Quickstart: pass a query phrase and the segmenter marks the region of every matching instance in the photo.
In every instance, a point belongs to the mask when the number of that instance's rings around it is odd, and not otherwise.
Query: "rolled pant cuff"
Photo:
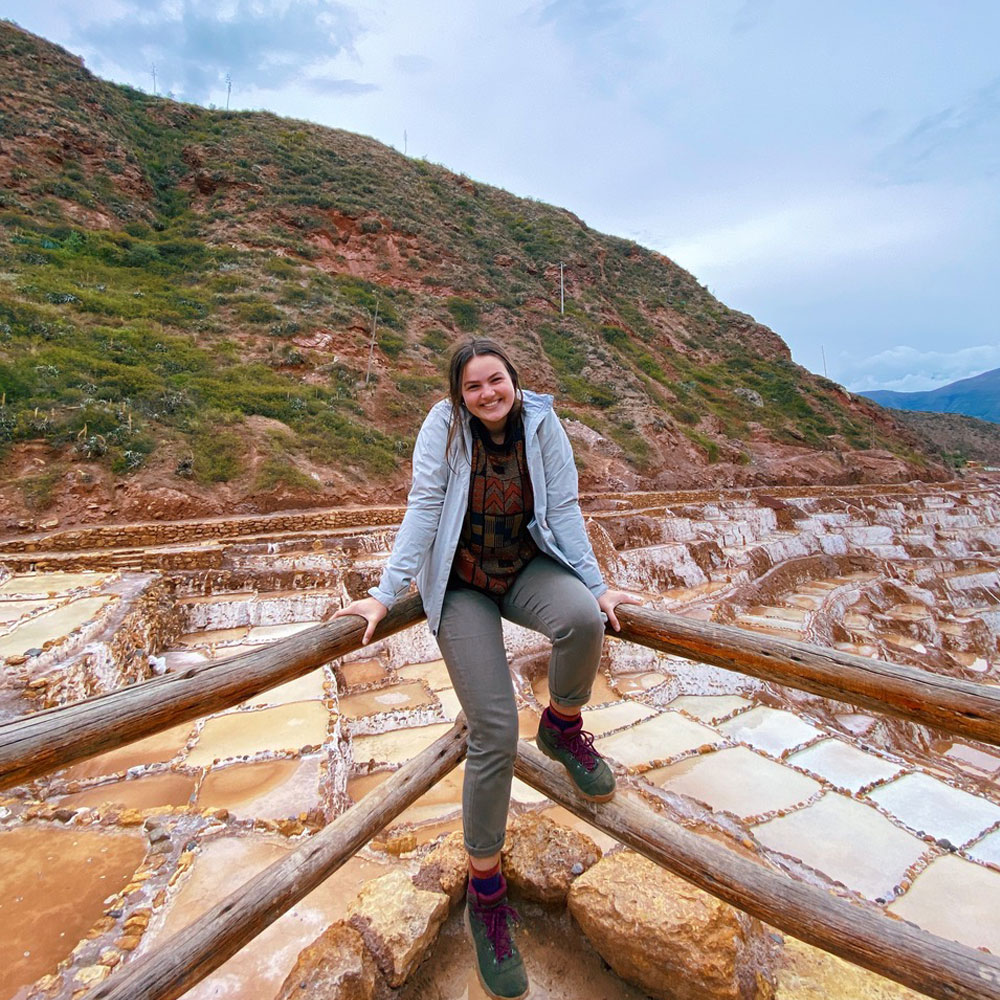
[[[549,698],[550,703],[558,707],[575,708],[581,708],[588,704],[590,700],[590,692],[586,697],[578,698],[561,698],[553,695],[550,691]]]
[[[468,855],[473,858],[487,858],[501,851],[505,842],[505,837],[503,837],[492,847],[487,848],[475,847],[470,846],[466,840],[463,844]]]

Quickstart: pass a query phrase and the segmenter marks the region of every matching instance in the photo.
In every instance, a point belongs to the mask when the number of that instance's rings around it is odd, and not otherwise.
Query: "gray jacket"
[[[388,607],[405,595],[412,579],[416,580],[431,631],[437,636],[444,597],[467,508],[470,482],[472,441],[468,418],[461,423],[464,449],[456,434],[448,461],[445,448],[452,406],[449,400],[442,400],[431,409],[418,434],[412,461],[412,481],[406,512],[378,586],[368,592]],[[575,573],[597,598],[607,591],[584,526],[578,498],[578,480],[570,442],[553,408],[552,396],[523,391],[523,412],[526,456],[534,498],[534,516],[527,528],[541,551]]]

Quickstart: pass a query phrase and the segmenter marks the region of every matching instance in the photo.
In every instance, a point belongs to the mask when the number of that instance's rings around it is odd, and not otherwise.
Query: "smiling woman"
[[[413,479],[405,516],[379,585],[336,615],[360,615],[369,623],[363,641],[368,642],[376,625],[416,578],[431,631],[435,635],[470,729],[463,792],[463,830],[471,870],[466,913],[475,946],[479,978],[490,997],[521,998],[529,989],[524,967],[509,928],[517,913],[506,902],[506,885],[500,867],[519,728],[516,702],[500,624],[503,618],[547,635],[553,645],[548,672],[549,706],[543,714],[535,741],[544,753],[564,765],[583,799],[604,803],[614,795],[615,777],[582,727],[581,708],[590,698],[605,635],[602,613],[617,631],[616,605],[642,602],[632,595],[608,588],[600,573],[580,512],[575,464],[569,442],[548,396],[522,390],[516,367],[501,346],[488,339],[474,339],[456,349],[450,362],[450,398],[433,406],[418,435],[413,458]]]

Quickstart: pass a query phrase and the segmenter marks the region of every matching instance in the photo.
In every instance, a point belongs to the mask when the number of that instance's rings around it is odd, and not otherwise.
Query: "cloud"
[[[401,54],[395,56],[393,60],[394,67],[401,72],[412,75],[427,73],[434,65],[432,60],[424,56],[416,54]]]
[[[941,109],[923,117],[899,139],[882,150],[874,159],[873,168],[876,174],[893,183],[910,183],[935,179],[958,180],[997,176],[1000,172],[1000,76],[958,104]]]
[[[915,245],[927,242],[943,225],[929,205],[921,205],[918,212],[909,198],[878,197],[862,190],[837,194],[808,195],[776,205],[762,205],[752,214],[732,224],[707,229],[684,238],[667,241],[652,239],[671,259],[698,276],[713,281],[725,281],[731,287],[740,282],[758,282],[765,271],[787,283],[789,276],[818,271],[837,263],[883,255],[897,247],[912,250]]]
[[[734,34],[742,34],[753,30],[765,21],[772,5],[772,0],[745,0],[735,15],[732,29]]]
[[[950,352],[920,350],[911,346],[897,346],[860,359],[842,352],[834,361],[830,375],[855,392],[883,389],[905,392],[928,390],[1000,367],[1000,344],[983,344]]]
[[[145,76],[155,63],[159,92],[171,91],[185,100],[204,103],[221,89],[229,73],[236,89],[275,90],[297,82],[309,84],[311,72],[342,53],[349,53],[364,28],[354,10],[341,3],[299,0],[284,3],[237,0],[234,4],[209,6],[196,0],[181,0],[156,6],[127,0],[120,15],[112,19],[78,26],[75,37],[104,54],[106,59],[139,76]],[[337,80],[341,92],[363,93],[368,86],[360,83],[353,91],[344,88],[354,81]],[[330,79],[318,76],[318,86],[328,85]]]
[[[381,88],[376,84],[363,83],[355,80],[338,78],[324,75],[308,76],[303,82],[308,90],[325,95],[332,95],[353,96],[377,91]]]

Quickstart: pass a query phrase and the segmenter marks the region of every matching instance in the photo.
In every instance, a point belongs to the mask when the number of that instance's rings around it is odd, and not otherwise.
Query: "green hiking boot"
[[[582,729],[582,718],[567,729],[562,730],[548,721],[546,709],[541,718],[535,742],[541,752],[564,766],[583,797],[591,801],[602,802],[610,800],[614,794],[616,781],[612,770],[593,745],[594,735]]]
[[[470,885],[467,891],[466,924],[472,937],[476,952],[478,977],[485,992],[497,1000],[520,1000],[528,993],[528,980],[521,956],[511,937],[510,924],[519,920],[516,910],[507,903],[507,884],[501,875],[501,889],[490,895],[481,895]]]

